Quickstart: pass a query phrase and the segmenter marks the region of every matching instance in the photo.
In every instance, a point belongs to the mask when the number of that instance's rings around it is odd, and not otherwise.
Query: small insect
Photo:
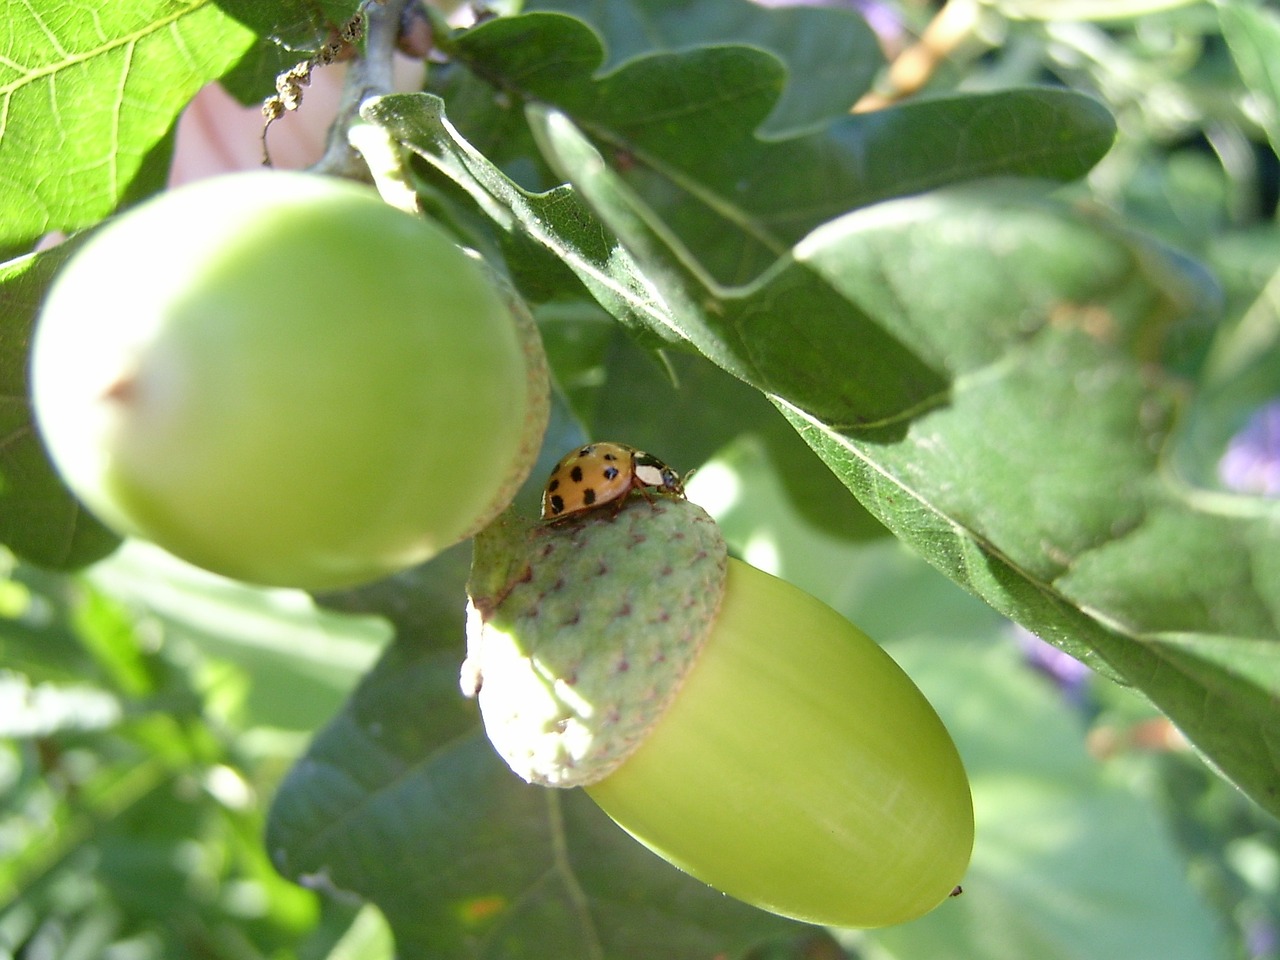
[[[649,500],[648,487],[683,497],[684,491],[680,476],[657,457],[624,444],[601,442],[580,447],[561,459],[552,472],[543,495],[541,513],[542,520],[554,520],[614,502],[620,507],[622,501],[634,488]]]

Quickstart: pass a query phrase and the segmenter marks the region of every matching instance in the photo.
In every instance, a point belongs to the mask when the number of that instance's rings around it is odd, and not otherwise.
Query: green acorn
[[[507,514],[476,539],[463,691],[477,694],[487,733],[504,760],[524,779],[552,787],[582,786],[623,829],[671,863],[727,894],[784,916],[833,926],[872,927],[908,921],[932,909],[953,891],[967,867],[975,829],[968,781],[953,742],[921,692],[882,649],[836,612],[792,585],[729,557],[717,525],[700,507],[676,496],[631,496],[620,503],[550,523],[531,524]]]

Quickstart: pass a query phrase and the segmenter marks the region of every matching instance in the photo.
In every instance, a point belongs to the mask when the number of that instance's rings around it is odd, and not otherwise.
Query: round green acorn
[[[834,926],[873,927],[908,921],[934,908],[956,888],[968,864],[975,831],[969,785],[955,746],[926,698],[882,649],[836,612],[792,585],[728,557],[717,526],[698,506],[673,496],[634,497],[606,509],[534,526],[507,517],[477,538],[464,690],[477,691],[488,734],[507,764],[531,783],[582,787],[626,831],[673,864],[725,893],[785,916]]]
[[[458,246],[441,226],[390,207],[368,186],[310,173],[263,171],[224,175],[164,193],[104,224],[64,266],[43,306],[32,347],[32,395],[40,435],[66,484],[100,519],[121,534],[146,538],[190,562],[228,576],[269,585],[329,589],[370,581],[424,561],[488,524],[506,506],[534,463],[547,420],[548,394],[545,359],[532,318],[482,261]]]

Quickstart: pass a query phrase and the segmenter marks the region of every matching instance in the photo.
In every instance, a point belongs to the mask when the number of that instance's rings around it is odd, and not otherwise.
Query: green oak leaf
[[[489,21],[457,37],[455,55],[478,74],[508,94],[555,109],[567,116],[612,158],[621,175],[713,278],[724,285],[750,282],[815,226],[852,209],[893,197],[982,178],[1008,176],[1071,180],[1086,172],[1111,146],[1114,124],[1102,105],[1079,94],[1053,89],[1020,89],[916,101],[877,111],[839,117],[814,130],[785,137],[765,136],[762,130],[788,83],[786,64],[772,53],[754,46],[720,45],[642,55],[600,74],[605,52],[597,35],[574,17],[534,13]]]
[[[766,136],[781,136],[817,125],[845,112],[867,92],[883,62],[878,39],[858,12],[840,7],[807,6],[769,7],[743,0],[709,4],[678,0],[624,0],[602,4],[587,0],[538,0],[524,5],[524,12],[556,11],[577,17],[597,30],[607,51],[606,70],[629,60],[659,51],[672,52],[710,44],[737,44],[765,49],[784,63],[787,73],[786,87],[759,131]]]
[[[755,284],[730,289],[704,282],[664,223],[620,181],[561,113],[534,114],[543,147],[610,232],[616,259],[648,279],[666,328],[678,330],[707,357],[771,396],[810,444],[879,521],[997,609],[1143,691],[1230,777],[1267,809],[1280,810],[1280,746],[1264,732],[1277,727],[1275,664],[1277,632],[1278,514],[1272,503],[1199,490],[1167,473],[1165,455],[1190,385],[1177,374],[1203,353],[1216,306],[1203,272],[1147,241],[1111,228],[1101,219],[1028,200],[1011,189],[940,192],[869,206],[816,229]],[[1252,657],[1226,654],[1239,642],[1258,642]]]
[[[70,232],[98,221],[130,195],[132,182],[140,176],[152,179],[167,167],[167,157],[153,153],[197,90],[232,67],[253,41],[253,34],[210,0],[152,0],[145,2],[70,5],[58,0],[36,0],[8,6],[0,25],[0,167],[5,171],[5,188],[0,194],[0,255],[26,253],[40,236],[53,231]]]
[[[733,300],[712,293],[699,302],[692,274],[682,264],[646,253],[638,238],[625,247],[580,200],[578,192],[564,187],[537,194],[521,189],[473,148],[446,119],[440,99],[426,93],[383,96],[366,104],[361,111],[468,192],[502,232],[525,232],[568,265],[606,310],[653,341],[693,346],[734,375],[764,391],[806,396],[836,416],[883,421],[946,392],[944,378],[825,283],[809,283],[807,267],[789,260],[776,267],[774,277]],[[757,353],[780,341],[789,343],[790,364],[765,371],[759,366]],[[595,155],[593,148],[563,124],[560,138],[565,150],[578,149],[583,156]],[[625,228],[634,239],[643,235],[643,226],[638,220]],[[827,376],[835,374],[836,397],[826,392]],[[790,301],[788,312],[776,311],[778,297]],[[627,211],[622,200],[613,209]]]
[[[1189,385],[1169,371],[1168,357],[1212,315],[1212,302],[1197,297],[1199,275],[1149,243],[1063,211],[968,195],[902,201],[887,209],[852,215],[805,242],[806,261],[953,372],[948,401],[915,413],[905,429],[828,422],[775,397],[802,435],[878,519],[943,571],[1017,621],[1143,691],[1230,778],[1270,811],[1280,811],[1280,668],[1280,504],[1197,487],[1168,468],[1166,453]],[[946,297],[947,322],[937,323],[937,300]]]

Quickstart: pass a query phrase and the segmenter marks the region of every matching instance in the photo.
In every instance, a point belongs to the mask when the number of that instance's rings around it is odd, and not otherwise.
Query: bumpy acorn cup
[[[616,512],[607,508],[553,524],[530,525],[507,514],[476,539],[463,689],[478,696],[489,738],[512,769],[529,782],[561,787],[582,786],[619,825],[669,862],[727,894],[782,915],[833,926],[872,927],[913,920],[943,901],[961,879],[970,857],[974,826],[969,784],[952,741],[923,695],[880,647],[831,609],[793,586],[728,557],[717,526],[698,506],[678,498],[633,496]]]

